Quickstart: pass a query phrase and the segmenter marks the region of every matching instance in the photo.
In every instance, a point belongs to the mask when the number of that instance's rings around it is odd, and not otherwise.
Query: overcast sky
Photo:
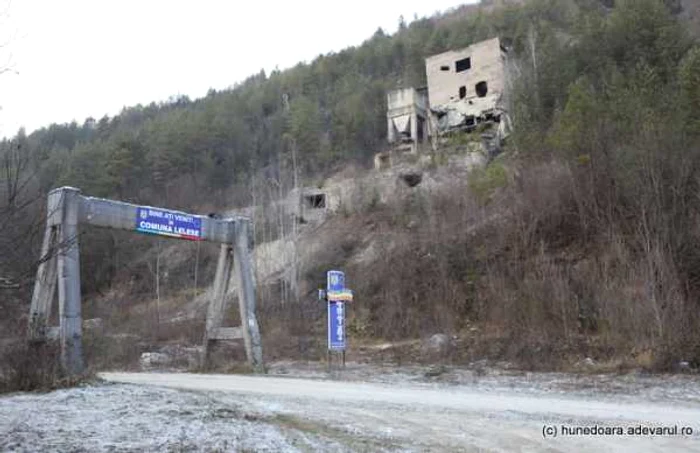
[[[311,61],[318,55],[360,44],[380,27],[390,34],[396,31],[400,14],[410,23],[415,14],[424,17],[474,0],[333,1],[207,0],[12,0],[0,0],[7,11],[0,20],[0,38],[6,45],[0,49],[0,66],[10,59],[11,67],[18,72],[0,75],[0,136],[11,136],[23,125],[29,132],[53,122],[62,123],[77,120],[80,125],[89,116],[97,118],[118,113],[122,107],[165,100],[172,95],[185,94],[193,99],[205,95],[209,88],[224,89],[260,70],[285,69],[301,61]]]

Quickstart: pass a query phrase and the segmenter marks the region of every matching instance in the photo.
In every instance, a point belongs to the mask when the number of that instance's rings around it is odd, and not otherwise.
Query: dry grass
[[[5,347],[0,358],[0,393],[23,391],[47,391],[76,385],[92,378],[92,374],[88,372],[80,376],[69,377],[64,373],[60,364],[60,351],[56,343],[32,343],[17,341]]]
[[[617,216],[603,218],[597,187],[586,186],[579,170],[556,160],[535,164],[503,161],[497,180],[484,182],[490,189],[475,194],[469,184],[459,180],[434,192],[417,186],[410,196],[371,206],[342,217],[343,226],[327,224],[323,229],[338,240],[350,231],[355,241],[346,252],[332,249],[306,269],[307,289],[322,287],[324,271],[335,266],[346,270],[359,297],[350,312],[349,329],[354,338],[398,340],[427,337],[438,332],[465,338],[446,360],[459,363],[483,358],[512,361],[527,369],[573,369],[587,356],[611,369],[640,368],[672,370],[681,359],[700,366],[700,354],[693,328],[697,323],[684,269],[693,255],[677,256],[668,239],[690,243],[691,236],[660,234],[629,228],[635,220]],[[267,352],[279,357],[322,358],[325,334],[324,307],[318,305],[311,290],[301,301],[281,306],[271,290],[261,304]],[[414,350],[396,351],[399,360],[429,360]],[[373,261],[355,259],[370,242],[375,249]]]

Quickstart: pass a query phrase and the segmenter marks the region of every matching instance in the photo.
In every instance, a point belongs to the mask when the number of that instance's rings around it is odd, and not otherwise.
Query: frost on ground
[[[419,367],[379,368],[351,363],[344,371],[328,373],[319,364],[270,363],[270,376],[213,375],[178,373],[103,373],[105,379],[119,383],[63,390],[45,394],[17,394],[0,397],[0,451],[310,451],[314,452],[371,451],[447,452],[460,451],[499,452],[522,451],[641,452],[700,451],[700,384],[696,376],[595,375],[581,376],[552,373],[522,373],[491,369],[468,369]],[[693,434],[670,436],[619,436],[577,435],[552,438],[543,436],[543,427],[653,427],[674,425],[692,427]]]
[[[25,452],[68,452],[197,451],[259,451],[280,452],[313,451],[348,451],[347,447],[321,433],[317,434],[310,423],[305,424],[291,416],[257,413],[244,410],[234,397],[228,397],[215,393],[199,393],[130,385],[103,384],[94,386],[61,390],[45,394],[17,394],[0,397],[0,451]]]
[[[640,399],[659,403],[690,402],[700,403],[700,374],[653,374],[637,371],[622,374],[600,373],[528,372],[511,368],[510,364],[487,364],[486,361],[473,363],[468,366],[430,366],[410,365],[401,367],[349,362],[345,368],[333,368],[329,374],[325,364],[317,362],[306,362],[278,361],[268,364],[268,375],[275,376],[295,377],[307,379],[332,379],[353,382],[369,382],[446,388],[459,387],[490,393],[502,392],[585,398],[589,397],[598,398],[603,395],[614,396],[615,400],[636,401]]]
[[[539,391],[516,391],[497,388],[487,391],[465,385],[409,384],[400,381],[377,383],[256,376],[149,373],[104,373],[106,379],[120,382],[203,391],[219,391],[223,397],[232,395],[259,411],[292,414],[299,420],[325,426],[324,432],[340,433],[334,438],[373,439],[404,451],[471,451],[494,452],[527,451],[564,451],[597,452],[635,451],[640,452],[695,451],[700,448],[700,405],[693,401],[655,402],[639,397],[620,402],[612,393],[595,395],[564,397]],[[678,432],[658,435],[650,434],[599,435],[585,432],[594,429],[646,430],[664,428],[674,430],[677,425]],[[557,437],[543,435],[547,427],[558,431],[561,435]],[[358,448],[355,444],[354,451],[373,451],[377,448]],[[564,431],[580,429],[584,432],[571,434]],[[323,451],[335,451],[325,446]]]

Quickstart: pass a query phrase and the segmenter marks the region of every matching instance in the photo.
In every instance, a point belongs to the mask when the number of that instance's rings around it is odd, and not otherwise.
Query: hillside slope
[[[9,228],[0,245],[0,272],[20,285],[1,301],[14,319],[27,309],[43,212],[41,195],[53,185],[68,184],[81,187],[88,194],[209,213],[256,205],[256,239],[275,255],[286,249],[297,219],[281,216],[279,206],[299,179],[307,186],[333,187],[337,170],[355,163],[357,174],[343,178],[366,188],[357,202],[329,217],[317,230],[300,229],[298,278],[286,277],[284,260],[271,267],[259,292],[261,317],[271,354],[319,358],[323,313],[313,295],[328,267],[344,267],[362,301],[352,313],[351,334],[367,340],[425,337],[440,332],[456,337],[451,359],[506,358],[530,367],[561,367],[587,357],[616,365],[672,369],[682,362],[700,368],[698,299],[700,290],[697,192],[700,187],[700,51],[692,26],[695,8],[684,2],[649,0],[602,2],[590,0],[536,0],[524,2],[491,2],[412,22],[390,37],[379,31],[362,45],[283,72],[257,75],[236,87],[196,101],[176,99],[166,105],[131,108],[111,119],[48,128],[26,136],[22,133],[0,147],[18,184],[2,184],[2,217]],[[366,175],[369,157],[385,146],[385,90],[424,82],[423,57],[494,35],[508,43],[513,71],[512,115],[515,129],[502,158],[465,176],[449,164],[463,137],[456,137],[427,160],[423,182],[409,191],[396,176]],[[163,251],[142,238],[104,232],[85,232],[82,241],[85,313],[112,318],[115,325],[150,333],[155,340],[171,338],[167,330],[152,329],[154,317],[175,315],[211,281],[212,252],[193,248]],[[166,278],[172,301],[162,307],[153,305],[154,260],[162,253],[171,254],[172,268]],[[193,341],[201,337],[201,323],[170,328]],[[194,289],[194,261],[201,259],[202,270]]]

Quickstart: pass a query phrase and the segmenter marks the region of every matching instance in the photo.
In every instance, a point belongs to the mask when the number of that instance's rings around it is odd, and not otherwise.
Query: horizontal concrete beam
[[[393,118],[405,115],[409,115],[415,112],[419,115],[425,117],[427,114],[427,110],[418,106],[404,106],[387,110],[387,118]]]
[[[213,340],[235,340],[244,338],[243,332],[241,327],[220,327],[209,334],[208,339]]]
[[[222,243],[233,243],[237,226],[241,222],[249,220],[244,217],[238,217],[223,219],[216,219],[205,216],[189,214],[181,211],[171,210],[159,207],[141,206],[119,201],[79,195],[79,210],[78,219],[79,223],[84,223],[100,227],[126,230],[137,232],[137,208],[148,208],[198,218],[201,222],[201,240]],[[56,215],[49,205],[48,225],[58,225],[61,221],[60,216]],[[61,191],[68,189],[75,191],[78,189],[66,188],[58,188],[51,192]]]

